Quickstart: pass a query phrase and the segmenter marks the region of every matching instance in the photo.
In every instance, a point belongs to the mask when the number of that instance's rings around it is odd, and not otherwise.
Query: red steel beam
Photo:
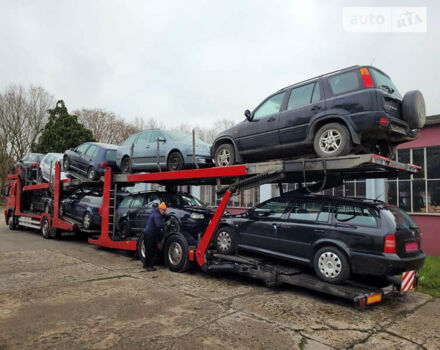
[[[236,166],[222,167],[217,168],[195,169],[191,170],[171,171],[154,173],[142,174],[137,174],[127,175],[127,182],[150,182],[168,180],[196,179],[205,178],[223,177],[232,176],[239,176],[246,175],[246,165],[240,165]]]
[[[196,258],[198,263],[202,268],[206,261],[206,251],[208,247],[212,237],[216,230],[218,223],[222,216],[232,193],[228,189],[224,195],[221,201],[219,206],[216,211],[198,246],[196,250]]]
[[[103,200],[102,206],[101,229],[101,234],[97,240],[90,238],[88,240],[89,243],[100,246],[117,249],[129,250],[136,251],[137,247],[136,248],[137,241],[113,241],[109,236],[109,216],[110,194],[112,182],[111,179],[111,168],[107,168],[104,175]]]
[[[29,185],[23,187],[23,191],[29,191],[34,190],[45,189],[49,188],[50,184],[48,183],[41,183],[43,184]]]
[[[62,230],[69,231],[73,231],[75,226],[71,224],[64,221],[59,218],[59,206],[61,198],[61,194],[60,193],[62,185],[61,184],[60,177],[61,171],[60,167],[60,162],[55,162],[54,197],[54,209],[52,223],[52,227],[58,228]]]

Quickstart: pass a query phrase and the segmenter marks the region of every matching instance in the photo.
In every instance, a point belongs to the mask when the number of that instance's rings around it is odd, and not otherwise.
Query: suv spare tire
[[[411,130],[423,128],[424,124],[425,126],[426,116],[425,103],[424,98],[421,92],[417,90],[413,90],[406,93],[403,98],[402,103],[402,114],[403,118],[408,124]]]

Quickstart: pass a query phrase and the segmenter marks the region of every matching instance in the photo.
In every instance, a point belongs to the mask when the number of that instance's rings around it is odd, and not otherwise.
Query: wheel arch
[[[339,123],[347,127],[349,131],[353,143],[357,144],[361,144],[361,138],[359,134],[354,129],[351,123],[348,119],[342,116],[338,115],[328,115],[330,116],[325,116],[317,119],[313,121],[309,128],[307,139],[308,141],[313,142],[314,137],[317,131],[321,127],[326,124],[334,122]]]
[[[218,147],[223,144],[230,144],[234,147],[235,157],[235,161],[239,163],[242,163],[243,161],[242,157],[238,150],[235,140],[231,137],[227,136],[225,136],[214,141],[214,142],[211,148],[211,157],[213,160],[215,156],[215,152]]]

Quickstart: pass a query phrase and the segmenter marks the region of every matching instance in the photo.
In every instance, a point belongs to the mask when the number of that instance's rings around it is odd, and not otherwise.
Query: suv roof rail
[[[336,70],[331,72],[319,75],[309,79],[292,84],[281,89],[277,92],[280,92],[297,85],[311,81],[317,79],[321,77],[327,76],[341,72],[342,72],[356,68],[362,67],[359,65],[354,65],[345,68]]]

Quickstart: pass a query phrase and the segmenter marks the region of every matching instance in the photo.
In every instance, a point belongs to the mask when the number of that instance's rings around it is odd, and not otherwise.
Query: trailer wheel
[[[229,255],[234,253],[235,249],[235,242],[236,240],[235,235],[232,229],[228,227],[222,227],[217,230],[215,237],[214,243],[216,248],[219,253]]]
[[[143,236],[143,234],[141,234],[138,239],[137,244],[137,254],[139,258],[139,259],[143,264],[145,263],[146,255],[146,251]]]
[[[44,217],[42,221],[41,227],[41,231],[43,238],[48,239],[50,238],[51,229],[49,221],[47,218],[48,217]]]
[[[326,282],[337,284],[342,283],[350,277],[350,268],[348,260],[343,252],[337,248],[332,246],[326,246],[321,248],[315,253],[314,260],[314,267],[316,275],[322,280]]]
[[[84,215],[83,220],[83,225],[86,230],[89,230],[92,226],[92,218],[90,214],[91,213],[86,212]]]
[[[11,212],[8,217],[8,225],[10,230],[16,230],[17,228],[17,226],[15,222],[15,215]]]
[[[189,260],[189,248],[188,243],[185,237],[181,233],[176,233],[169,237],[165,244],[164,254],[164,258],[167,265],[171,271],[180,273],[186,271],[192,267],[192,261]]]

